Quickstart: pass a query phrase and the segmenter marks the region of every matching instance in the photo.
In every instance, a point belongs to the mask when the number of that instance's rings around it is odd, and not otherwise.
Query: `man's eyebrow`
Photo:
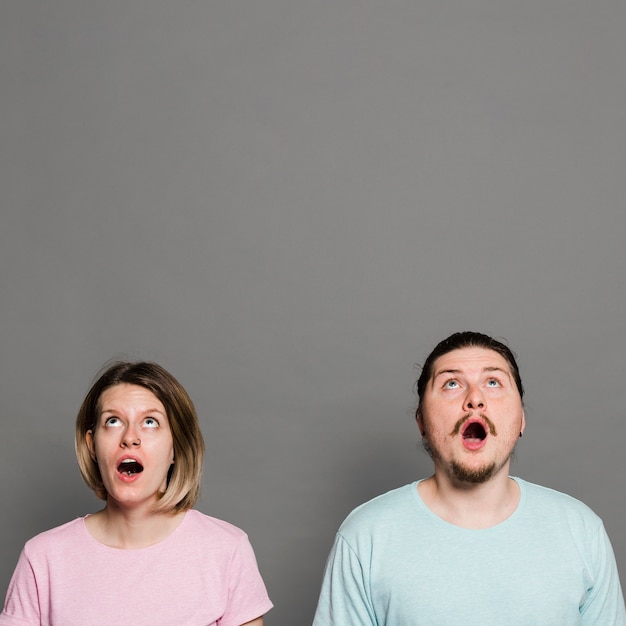
[[[443,369],[435,372],[432,376],[433,380],[440,376],[444,374],[458,374],[462,371],[461,370],[455,369]]]
[[[440,376],[444,374],[452,374],[456,375],[461,373],[461,370],[457,369],[444,369],[436,371],[433,375],[433,380]],[[510,376],[510,371],[498,366],[487,366],[482,369],[482,372],[501,372],[509,376]]]
[[[507,375],[510,375],[511,373],[510,371],[501,367],[495,366],[489,366],[491,367],[486,367],[482,370],[485,372],[489,372],[496,371],[501,372]]]

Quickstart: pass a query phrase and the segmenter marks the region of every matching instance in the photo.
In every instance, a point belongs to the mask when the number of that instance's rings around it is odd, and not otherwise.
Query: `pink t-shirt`
[[[8,589],[4,610],[0,616],[0,626],[36,625],[87,626],[130,624],[134,626],[239,626],[262,615],[272,607],[258,569],[252,548],[245,533],[232,525],[190,509],[173,533],[160,543],[142,549],[128,550],[112,548],[99,543],[88,533],[83,517],[40,534],[27,542],[22,552]]]

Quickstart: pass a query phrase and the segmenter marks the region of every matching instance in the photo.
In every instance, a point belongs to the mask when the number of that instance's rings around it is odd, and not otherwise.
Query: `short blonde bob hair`
[[[193,403],[184,388],[171,374],[158,364],[149,362],[130,362],[120,361],[111,365],[100,375],[87,394],[81,406],[76,419],[75,446],[78,463],[83,479],[100,499],[106,500],[108,495],[104,486],[97,462],[91,456],[87,442],[87,432],[96,433],[100,412],[100,400],[104,391],[119,384],[130,384],[146,388],[158,398],[165,408],[173,439],[175,463],[171,466],[165,491],[161,494],[155,512],[181,511],[191,508],[199,497],[204,447],[204,442]]]

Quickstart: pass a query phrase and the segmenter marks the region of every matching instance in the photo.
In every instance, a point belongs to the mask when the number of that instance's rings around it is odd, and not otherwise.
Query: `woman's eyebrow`
[[[165,413],[159,409],[157,408],[152,408],[144,411],[141,411],[142,414],[157,413],[160,415],[165,415]],[[115,414],[123,412],[117,409],[108,409],[104,408],[100,413],[102,415],[106,413],[115,413]]]

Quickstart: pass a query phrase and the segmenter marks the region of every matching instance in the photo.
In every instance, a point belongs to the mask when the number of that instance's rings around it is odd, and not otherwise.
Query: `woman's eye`
[[[144,421],[144,426],[148,427],[149,428],[155,428],[159,426],[159,423],[155,418],[151,417],[147,417]]]
[[[104,425],[107,427],[116,427],[121,425],[121,421],[116,417],[113,416],[106,419]]]
[[[457,381],[455,380],[448,380],[444,385],[444,389],[454,389],[458,388],[459,385]]]

